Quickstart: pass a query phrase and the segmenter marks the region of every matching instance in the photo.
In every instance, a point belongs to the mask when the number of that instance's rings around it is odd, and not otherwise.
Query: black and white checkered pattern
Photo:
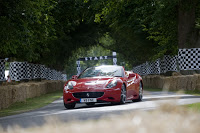
[[[161,73],[165,73],[169,71],[178,71],[178,70],[177,66],[178,68],[177,62],[178,64],[178,57],[176,56],[165,55],[161,61],[160,63],[161,65],[160,64],[161,69]]]
[[[57,71],[53,69],[52,72],[53,70],[53,80],[57,80]]]
[[[33,78],[33,64],[29,63],[27,63],[27,79],[32,80]]]
[[[171,56],[167,55],[162,59],[157,59],[156,61],[152,62],[147,62],[133,68],[133,71],[141,75],[145,75],[154,74],[166,73],[168,71],[178,71],[177,66],[177,56]]]
[[[143,75],[143,71],[142,67],[143,69],[142,65],[139,65],[135,67],[134,66],[133,71],[135,73],[139,73],[137,74]]]
[[[62,72],[59,71],[57,72],[58,76],[58,80],[62,80]]]
[[[200,48],[192,48],[190,49],[179,49],[178,56],[179,62],[179,66],[180,70],[199,70],[200,68]]]
[[[56,71],[57,70],[52,70],[49,68],[47,68],[43,65],[37,64],[33,64],[25,62],[11,62],[10,65],[10,74],[11,80],[19,81],[22,80],[26,79],[30,80],[35,79],[40,79],[55,80],[63,80],[62,72]],[[0,59],[0,66],[2,73],[2,74],[4,77],[2,81],[6,80],[5,79],[5,61],[3,60],[1,61]]]
[[[50,69],[49,70],[48,80],[54,80],[54,71]]]
[[[58,79],[57,72],[57,71],[53,69],[52,71],[53,73],[53,80],[57,80]]]
[[[47,70],[45,66],[46,65],[40,65],[41,77],[42,79],[46,79],[47,77],[46,70]]]
[[[5,81],[5,60],[4,59],[0,59],[0,81]]]
[[[51,69],[50,68],[46,68],[46,74],[47,78],[45,79],[49,80],[52,80],[51,75]]]
[[[150,74],[160,74],[160,59],[157,59],[157,60],[153,62],[149,62],[147,68],[145,75]]]
[[[66,74],[62,74],[62,79],[63,81],[67,81],[67,75]]]
[[[10,73],[11,80],[19,81],[22,80],[27,79],[28,75],[27,77],[27,64],[29,63],[25,62],[11,62],[10,65],[10,69],[9,73]]]
[[[40,79],[41,77],[41,65],[39,64],[33,64],[33,79]]]

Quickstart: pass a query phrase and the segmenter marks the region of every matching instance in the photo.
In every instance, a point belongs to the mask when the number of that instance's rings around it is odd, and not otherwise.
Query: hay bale
[[[143,84],[146,84],[147,81],[145,80],[147,80],[146,77],[147,76],[142,76]]]
[[[150,87],[150,76],[145,76],[146,81],[144,82],[143,83],[145,87]]]
[[[47,93],[54,91],[53,90],[52,81],[48,81],[47,84]]]
[[[194,74],[193,76],[192,85],[192,89],[195,90],[196,90],[198,82],[198,74]]]
[[[26,92],[27,98],[33,98],[34,96],[32,91],[31,91],[33,87],[33,84],[27,84]]]
[[[163,80],[163,88],[161,89],[166,90],[168,91],[170,88],[170,77],[165,77]]]
[[[34,97],[37,97],[41,95],[40,91],[40,87],[41,87],[40,83],[36,83],[38,84],[35,84],[35,88],[32,89],[35,89],[36,93],[36,96]]]
[[[177,90],[178,77],[174,76],[175,77],[170,77],[170,85],[169,89],[172,90]]]
[[[1,109],[5,108],[5,104],[6,98],[5,100],[6,96],[5,98],[6,91],[5,87],[6,88],[5,86],[0,86],[0,109]]]
[[[41,95],[44,94],[51,92],[53,92],[57,90],[62,90],[65,83],[66,82],[60,81],[43,81],[41,82],[34,82],[22,83],[15,85],[10,85],[0,86],[0,109],[3,109],[8,107],[12,104],[16,102],[26,101],[27,98],[33,98]]]
[[[153,86],[153,77],[149,77],[149,85],[148,85],[151,89]]]
[[[27,96],[26,95],[26,90],[24,85],[22,84],[13,86],[14,88],[12,89],[16,89],[16,97],[15,102],[27,101],[26,100]]]
[[[9,107],[12,103],[12,92],[11,88],[8,87],[10,86],[1,86],[0,93],[0,109],[3,109]]]
[[[163,77],[159,75],[159,76],[154,77],[155,82],[154,83],[154,88],[163,88],[164,79],[163,81],[164,78]]]
[[[47,84],[44,82],[43,81],[40,85],[40,95],[46,94],[47,90]]]
[[[29,90],[29,94],[30,98],[33,98],[37,96],[36,84],[35,83],[31,83],[33,84],[30,84]]]
[[[185,92],[187,85],[187,77],[185,76],[177,76],[178,78],[177,86],[177,90],[184,90]]]
[[[189,90],[194,91],[196,87],[198,76],[194,75],[190,75],[186,76],[187,78],[187,84],[186,89]]]

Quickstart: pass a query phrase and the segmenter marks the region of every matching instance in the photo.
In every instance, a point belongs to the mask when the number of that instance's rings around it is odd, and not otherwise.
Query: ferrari
[[[143,84],[142,79],[140,75],[131,71],[125,71],[124,67],[120,66],[112,65],[102,65],[104,66],[91,67],[84,70],[81,74],[77,76],[77,75],[72,76],[72,79],[68,80],[64,86],[63,93],[63,101],[65,108],[70,109],[74,108],[77,102],[78,103],[84,103],[89,106],[93,105],[96,103],[109,102],[113,104],[123,104],[128,100],[137,101],[141,101],[143,96]]]

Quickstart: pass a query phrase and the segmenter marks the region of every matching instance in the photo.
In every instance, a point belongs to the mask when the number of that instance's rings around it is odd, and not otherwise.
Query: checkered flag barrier
[[[10,69],[9,73],[12,81],[13,80],[18,81],[26,79],[28,79],[27,72],[27,62],[11,62],[10,65],[9,71]]]
[[[58,80],[62,80],[62,72],[59,71],[57,74],[58,74]]]
[[[190,49],[179,49],[178,54],[179,69],[182,70],[200,70],[200,48],[192,48]]]
[[[138,73],[138,74],[143,75],[143,65],[138,65],[140,66],[137,66],[133,68],[133,72]]]
[[[0,81],[5,81],[5,60],[4,59],[0,59]]]
[[[41,77],[41,65],[37,64],[33,64],[33,79],[40,79]]]
[[[26,70],[27,68],[27,78],[28,80],[32,80],[34,76],[32,75],[34,75],[33,70],[33,65],[35,64],[27,63]]]
[[[137,73],[141,75],[145,75],[156,74],[165,73],[169,71],[178,71],[177,64],[178,63],[177,60],[178,59],[177,56],[174,56],[166,55],[161,59],[157,59],[156,61],[152,62],[147,62],[135,67],[133,67],[133,72]]]
[[[165,55],[161,61],[160,62],[160,71],[161,69],[160,73],[165,73],[169,71],[178,71],[178,64],[177,66],[178,62],[178,56],[175,56]]]
[[[50,68],[46,68],[46,74],[47,78],[45,79],[49,80],[53,80],[51,78],[51,69]]]
[[[25,62],[11,62],[10,65],[10,74],[11,80],[20,81],[26,79],[30,80],[35,79],[40,79],[55,80],[63,80],[63,77],[61,72],[54,70],[49,69],[51,68],[47,68],[43,65],[37,64],[33,64]],[[2,65],[0,66],[3,73],[4,79],[2,80],[5,80],[5,62],[4,60],[4,67],[1,67]],[[2,62],[0,59],[0,63],[3,64]]]
[[[66,74],[62,74],[62,79],[63,81],[67,81],[67,75]]]
[[[53,80],[53,70],[49,69],[48,74],[48,80]]]
[[[40,65],[41,78],[42,79],[46,79],[47,77],[47,73],[46,75],[47,71],[46,73],[47,69],[45,66],[46,65]]]
[[[51,76],[53,76],[53,80],[57,80],[57,74],[56,70],[52,70],[53,75]]]
[[[143,75],[154,74],[160,74],[160,59],[155,60],[157,61],[151,62],[146,62],[146,63],[143,68],[144,69],[143,72],[144,70]]]

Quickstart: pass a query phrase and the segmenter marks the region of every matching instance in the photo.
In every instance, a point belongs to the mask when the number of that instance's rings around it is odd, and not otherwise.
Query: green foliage
[[[141,63],[146,60],[155,59],[164,55],[165,54],[173,54],[177,53],[177,16],[176,12],[177,1],[171,1],[171,2],[163,0],[155,1],[148,1],[144,0],[136,1],[124,0],[120,1],[116,0],[107,1],[104,8],[102,10],[96,17],[101,17],[95,19],[100,23],[102,22],[107,24],[111,29],[110,35],[116,42],[112,47],[117,51],[125,55],[127,59],[131,62],[131,58],[133,64]]]
[[[123,60],[123,64],[128,68],[133,65],[140,64],[148,60],[153,60],[161,57],[165,54],[177,54],[178,45],[178,11],[180,7],[183,10],[191,10],[193,6],[195,6],[196,22],[196,29],[200,29],[200,2],[197,0],[175,0],[171,1],[161,0],[108,0],[56,0],[0,0],[0,38],[0,58],[10,58],[11,60],[24,61],[28,61],[34,63],[40,63],[56,69],[69,71],[75,72],[76,67],[74,61],[81,56],[93,55],[97,56],[101,54],[109,54],[107,53],[96,53],[94,52],[88,53],[88,48],[99,49],[93,46],[99,45],[103,48],[111,51],[115,51],[120,54],[119,60]],[[84,66],[97,64],[97,61],[93,64],[81,64]]]
[[[55,34],[51,31],[55,30],[51,27],[54,23],[54,18],[50,15],[52,15],[50,11],[56,6],[56,2],[52,0],[47,1],[45,0],[38,1],[28,0],[4,0],[2,1],[1,1],[0,22],[0,26],[2,30],[0,33],[1,38],[0,43],[0,53],[1,53],[0,57],[3,58],[8,57],[12,58],[13,57],[17,59],[18,60],[24,60],[32,62],[36,61],[40,58],[42,53],[48,51],[48,48],[47,43],[51,40],[56,39]]]
[[[101,31],[98,25],[94,23],[94,13],[92,8],[89,9],[90,1],[75,0],[63,0],[59,2],[52,0],[10,0],[3,0],[0,4],[0,27],[2,30],[0,33],[1,38],[0,43],[0,58],[10,58],[11,60],[24,61],[28,61],[34,63],[40,63],[45,64],[50,67],[62,70],[64,69],[65,61],[74,53],[71,53],[80,47],[86,47],[97,44],[96,41],[97,41]]]

